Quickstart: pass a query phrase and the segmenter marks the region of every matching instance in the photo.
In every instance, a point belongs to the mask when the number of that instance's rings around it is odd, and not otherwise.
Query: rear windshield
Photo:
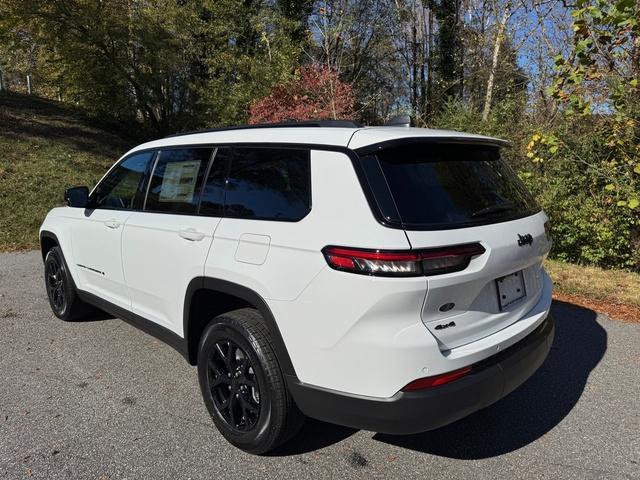
[[[451,228],[492,223],[518,218],[536,213],[540,208],[510,167],[500,157],[500,152],[497,147],[474,145],[430,144],[410,144],[378,151],[375,156],[392,197],[399,219],[406,228],[428,229]],[[366,167],[368,177],[372,169],[370,165]],[[385,203],[378,201],[380,206]]]

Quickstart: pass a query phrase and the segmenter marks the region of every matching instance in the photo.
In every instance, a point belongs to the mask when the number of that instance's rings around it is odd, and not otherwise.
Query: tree
[[[464,86],[463,61],[462,26],[461,12],[462,0],[432,0],[433,9],[439,25],[438,37],[437,70],[440,79],[443,85],[443,93],[447,100],[462,97]]]
[[[392,39],[394,16],[394,6],[387,0],[326,0],[316,2],[312,14],[309,19],[310,36],[314,41],[304,47],[304,57],[311,62],[326,65],[334,69],[342,81],[353,85],[355,100],[355,114],[365,123],[375,124],[385,120],[388,116],[392,107],[404,93],[399,89],[399,66]]]
[[[348,119],[354,116],[354,98],[352,86],[341,81],[338,77],[336,70],[324,65],[313,64],[301,68],[293,80],[274,88],[270,94],[252,103],[250,110],[250,123],[279,122],[295,120]]]
[[[617,206],[637,209],[640,205],[640,49],[640,0],[619,0],[612,2],[605,0],[579,0],[573,13],[574,44],[567,57],[560,53],[555,58],[557,73],[555,83],[550,89],[553,96],[564,108],[563,112],[567,117],[589,119],[595,117],[606,124],[607,135],[603,155],[597,168],[601,179],[608,180],[604,188],[614,196]]]
[[[488,120],[493,94],[495,77],[497,69],[500,52],[500,49],[503,43],[508,20],[512,14],[511,9],[511,1],[507,0],[501,15],[496,34],[494,43],[491,66],[487,82],[485,100],[482,117],[484,121]]]
[[[290,76],[295,67],[299,53],[290,36],[292,24],[267,3],[257,0],[195,0],[191,2],[119,0],[96,2],[92,0],[4,0],[0,6],[0,33],[14,38],[23,31],[47,54],[47,61],[33,66],[39,72],[48,72],[54,64],[58,74],[48,76],[48,80],[71,101],[79,104],[102,119],[115,122],[146,135],[157,135],[205,125],[218,125],[246,121],[249,103],[257,96],[266,94],[272,86]]]

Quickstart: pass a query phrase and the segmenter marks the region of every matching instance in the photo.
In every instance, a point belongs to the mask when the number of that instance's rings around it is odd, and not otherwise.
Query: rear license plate
[[[501,311],[505,309],[506,307],[523,299],[526,295],[525,286],[522,271],[519,271],[514,273],[497,279],[496,283],[498,295],[499,306]]]

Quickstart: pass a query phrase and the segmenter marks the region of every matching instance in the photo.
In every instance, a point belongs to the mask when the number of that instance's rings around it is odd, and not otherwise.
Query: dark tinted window
[[[245,218],[294,221],[302,218],[309,212],[311,204],[310,173],[310,155],[308,150],[267,148],[233,148],[234,152],[225,194],[225,216]]]
[[[160,151],[151,178],[145,206],[146,211],[185,213],[195,213],[200,199],[200,192],[212,152],[212,148],[185,148]]]
[[[95,208],[126,209],[130,209],[134,207],[134,200],[137,194],[140,198],[144,174],[148,167],[148,165],[153,156],[153,151],[133,155],[122,162],[112,170],[109,174],[96,188],[91,197],[91,205]]]
[[[387,149],[376,153],[381,169],[390,189],[402,222],[408,227],[451,227],[502,221],[531,214],[539,210],[535,201],[515,174],[501,159],[498,148],[485,146],[433,144],[411,144],[406,146]]]
[[[228,166],[231,156],[231,148],[222,147],[217,149],[205,186],[203,190],[200,208],[200,213],[204,215],[217,216],[222,216],[224,208],[225,183]]]

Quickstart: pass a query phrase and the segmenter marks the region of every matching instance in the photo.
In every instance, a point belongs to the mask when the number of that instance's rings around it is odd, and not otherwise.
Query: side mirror
[[[89,191],[88,187],[84,186],[79,186],[66,189],[64,195],[64,199],[67,205],[71,207],[84,208],[88,206],[89,202]]]

